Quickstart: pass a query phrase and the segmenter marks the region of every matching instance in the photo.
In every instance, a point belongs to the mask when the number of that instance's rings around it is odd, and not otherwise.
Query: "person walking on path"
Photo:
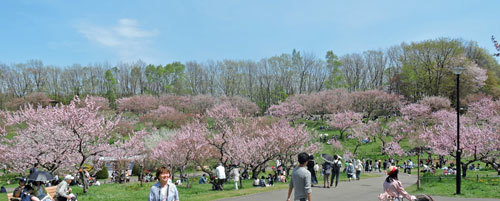
[[[407,173],[410,174],[411,174],[411,170],[413,167],[413,163],[410,158],[408,161]]]
[[[354,178],[355,174],[355,169],[353,164],[352,161],[349,160],[348,164],[346,168],[347,178],[348,176],[349,181],[350,181]]]
[[[235,190],[238,190],[238,182],[240,181],[240,177],[239,168],[235,166],[232,170],[231,173],[231,174],[233,177],[234,184],[235,188]]]
[[[410,195],[410,194],[406,192],[398,178],[398,174],[399,170],[396,166],[392,166],[388,167],[387,172],[388,177],[386,179],[383,184],[384,189],[384,193],[380,194],[378,198],[382,201],[387,201],[391,200],[396,201],[402,201],[404,197],[405,198],[411,201],[415,201],[417,197]]]
[[[356,180],[360,180],[361,170],[362,172],[363,167],[362,162],[358,159],[356,162],[356,167],[355,165],[356,173]]]
[[[329,177],[331,173],[332,165],[328,162],[325,161],[322,165],[323,169],[324,181],[324,186],[322,187],[326,188],[330,188]]]
[[[312,187],[313,185],[318,183],[316,175],[316,172],[314,168],[315,164],[314,160],[314,156],[312,155],[310,155],[309,158],[309,162],[307,164],[307,168],[310,172],[311,173]]]
[[[340,173],[342,167],[342,163],[341,159],[338,155],[334,155],[334,160],[332,166],[332,174],[330,182],[330,185],[334,186],[333,185],[334,177],[335,179],[335,186],[333,187],[337,187],[338,185],[338,184]]]
[[[291,193],[295,188],[294,197],[294,201],[312,201],[311,194],[311,173],[306,169],[309,158],[308,154],[303,152],[298,155],[298,160],[300,165],[292,170],[291,180],[289,186],[287,201],[290,201]]]
[[[152,186],[150,190],[150,195],[149,193],[148,201],[179,201],[179,196],[178,191],[175,185],[170,182],[169,182],[171,178],[170,171],[168,168],[164,167],[159,167],[156,172],[156,176],[159,181],[159,182]]]

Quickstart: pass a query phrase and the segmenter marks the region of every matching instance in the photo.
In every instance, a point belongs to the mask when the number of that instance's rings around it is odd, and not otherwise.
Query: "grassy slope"
[[[182,200],[213,200],[228,197],[240,196],[255,193],[287,188],[287,184],[278,184],[273,187],[267,188],[255,188],[251,187],[251,181],[245,181],[243,185],[248,187],[237,191],[229,190],[234,187],[230,182],[226,186],[227,191],[219,192],[210,191],[211,186],[194,184],[192,189],[187,189],[183,187],[178,187]],[[151,183],[141,187],[136,183],[122,185],[114,184],[109,184],[98,187],[92,187],[89,194],[81,196],[79,200],[131,200],[141,200],[147,197]],[[476,183],[473,181],[464,180],[463,187],[464,196],[469,197],[491,197],[500,198],[498,183],[492,185],[492,182],[486,183]],[[412,193],[423,194],[423,193],[437,195],[452,196],[455,191],[454,180],[447,179],[441,182],[432,181],[422,182],[423,186],[422,190],[416,191],[416,184],[407,189]],[[381,141],[364,144],[358,148],[357,155],[360,158],[378,159],[383,160],[389,158],[389,156],[380,154]],[[330,137],[333,135],[339,135],[338,131],[328,130],[319,130],[320,126],[325,126],[325,122],[315,121],[301,121],[307,125],[310,130],[318,131],[318,133],[328,133]],[[322,143],[323,150],[316,154],[316,163],[322,164],[323,160],[318,156],[322,153],[335,154],[343,155],[341,153],[334,152],[328,144]],[[342,142],[344,149],[348,149],[352,152],[356,145],[356,141],[352,139],[347,139]],[[363,174],[362,178],[375,177],[376,175]],[[74,187],[76,193],[82,194],[80,187]],[[319,174],[318,179],[321,186],[323,179]],[[496,175],[496,172],[487,172],[483,174]],[[468,174],[475,178],[475,174],[469,170]],[[0,178],[0,183],[5,184],[5,178]],[[0,196],[0,201],[6,200],[6,196]],[[346,180],[346,176],[343,174],[340,180]],[[403,142],[402,145],[405,149],[407,142]],[[416,156],[412,156],[411,159],[417,161]],[[10,184],[9,188],[17,186],[14,184]],[[408,156],[400,160],[407,160]],[[416,174],[416,169],[411,173]]]

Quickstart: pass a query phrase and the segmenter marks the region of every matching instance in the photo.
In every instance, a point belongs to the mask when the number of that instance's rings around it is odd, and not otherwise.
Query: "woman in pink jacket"
[[[406,192],[401,183],[398,179],[398,175],[399,169],[395,166],[390,166],[387,170],[388,177],[386,179],[383,185],[384,186],[384,190],[385,192],[379,195],[379,200],[388,200],[401,201],[403,197],[404,198],[405,198],[412,201],[417,200],[415,196],[413,196]]]

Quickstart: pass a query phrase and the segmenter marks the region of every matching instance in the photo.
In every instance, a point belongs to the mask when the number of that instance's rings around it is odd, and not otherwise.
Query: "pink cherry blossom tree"
[[[149,111],[157,108],[159,103],[157,98],[150,95],[140,95],[136,96],[128,97],[118,99],[117,102],[118,111],[123,112],[127,111],[142,114],[144,114]]]
[[[181,112],[186,113],[190,113],[191,111],[190,112],[191,97],[187,96],[179,96],[171,94],[167,94],[169,95],[163,95],[159,97],[159,105],[173,108],[178,111]]]
[[[498,147],[500,137],[497,133],[499,119],[498,114],[498,105],[490,99],[481,99],[480,101],[470,104],[468,112],[461,116],[460,139],[460,145],[463,157],[462,166],[467,167],[472,163],[479,160],[486,161],[492,157],[498,157]],[[434,153],[441,155],[447,155],[456,156],[456,146],[457,138],[456,117],[454,112],[446,111],[440,111],[432,114],[433,126],[425,129],[421,136],[422,139],[428,142]],[[463,176],[466,176],[466,167],[463,170]]]
[[[332,120],[327,122],[327,124],[333,128],[338,130],[340,133],[340,139],[343,139],[343,134],[351,128],[361,123],[362,118],[362,114],[351,111],[344,111],[346,112],[341,112],[333,115],[333,116]]]
[[[309,94],[298,94],[289,98],[284,102],[295,102],[303,106],[306,114],[313,115],[320,115],[320,118],[323,119],[325,114],[329,114],[341,112],[345,111],[350,109],[351,105],[351,97],[348,91],[344,89],[333,89],[320,92]]]
[[[360,91],[351,93],[351,101],[352,99],[351,106],[352,104],[351,110],[360,113],[364,113],[367,117],[372,118],[380,116],[388,115],[395,111],[397,111],[399,106],[405,101],[402,95],[394,94],[390,94],[386,92],[379,90],[370,90],[368,91]]]
[[[229,102],[240,111],[240,113],[246,116],[254,116],[258,114],[259,112],[259,107],[253,102],[252,102],[246,98],[245,98],[238,96],[234,96],[232,97],[225,97],[221,98],[221,102],[224,102],[228,101]]]
[[[86,101],[89,101],[94,103],[96,107],[98,107],[100,111],[106,110],[110,110],[109,103],[108,99],[103,97],[97,96],[88,96],[77,106],[81,107],[85,107],[86,105]]]
[[[16,128],[16,134],[12,140],[8,141],[9,146],[9,150],[8,156],[10,163],[9,165],[18,171],[22,171],[36,163],[40,164],[44,168],[52,172],[59,171],[74,171],[80,168],[89,161],[96,161],[101,157],[106,155],[113,148],[108,144],[112,137],[112,130],[117,124],[120,118],[119,116],[108,117],[101,115],[93,102],[88,101],[85,107],[76,107],[82,101],[77,97],[68,105],[58,105],[53,107],[35,108],[30,105],[28,107],[12,113],[5,113],[6,121],[6,125]],[[19,157],[18,153],[24,153],[23,157]]]
[[[52,101],[45,93],[39,92],[35,92],[33,93],[27,95],[27,96],[20,98],[16,98],[10,101],[6,105],[8,109],[13,110],[21,109],[21,108],[26,106],[30,104],[35,108],[39,106],[44,107],[49,106],[51,101]]]
[[[198,95],[196,96],[191,97],[190,108],[189,112],[190,111],[195,114],[205,114],[206,111],[216,105],[219,101],[218,99],[212,96],[208,95]]]
[[[144,116],[140,117],[141,122],[151,122],[152,124],[158,128],[160,127],[175,128],[179,128],[189,122],[190,118],[191,117],[186,114],[182,113],[171,107],[165,106],[159,106],[158,108],[150,111],[145,114]]]
[[[293,100],[282,102],[281,102],[277,105],[272,105],[269,109],[268,107],[267,114],[268,114],[272,116],[283,118],[285,118],[291,121],[295,120],[296,118],[297,117],[303,115],[305,112],[305,108],[300,104]]]
[[[424,97],[422,100],[418,101],[419,104],[427,106],[431,109],[431,112],[435,112],[441,110],[448,110],[452,109],[451,106],[451,102],[448,98],[433,96],[429,97]]]

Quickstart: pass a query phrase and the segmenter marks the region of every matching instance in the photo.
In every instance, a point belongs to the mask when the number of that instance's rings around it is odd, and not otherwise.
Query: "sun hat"
[[[65,180],[74,180],[74,177],[70,175],[66,175],[64,179]]]
[[[387,171],[386,169],[387,175],[390,175],[397,171],[399,169],[395,166],[391,166],[389,167],[388,167]]]

